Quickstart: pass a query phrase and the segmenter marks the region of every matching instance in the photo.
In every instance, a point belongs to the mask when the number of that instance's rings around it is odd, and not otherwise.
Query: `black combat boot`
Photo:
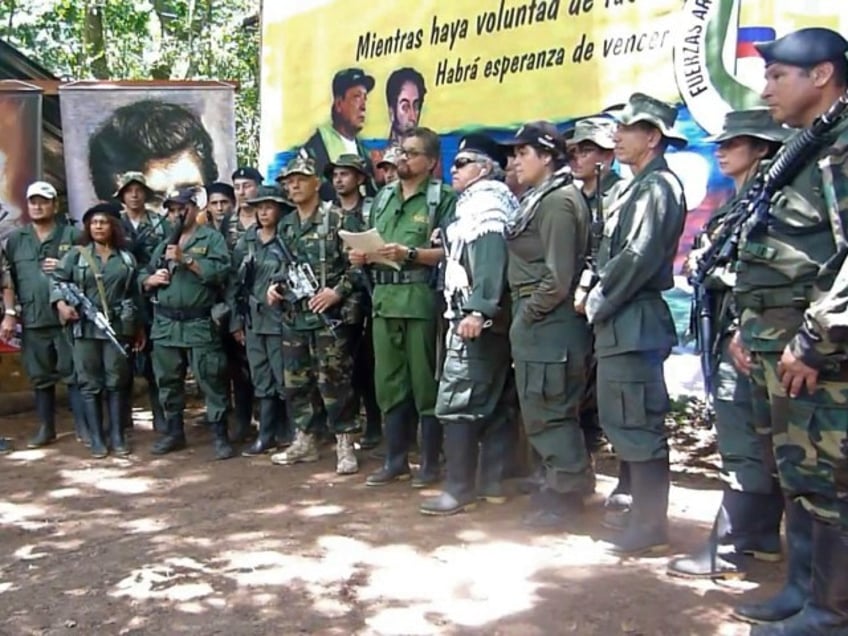
[[[530,497],[530,508],[527,514],[522,518],[522,524],[528,527],[539,529],[559,528],[572,521],[584,511],[584,502],[583,495],[578,491],[563,493],[555,490],[545,481],[537,492],[532,493]]]
[[[440,461],[443,445],[443,427],[437,418],[433,415],[420,417],[421,429],[420,467],[410,483],[413,488],[425,488],[440,481]]]
[[[813,545],[812,532],[813,524],[812,517],[800,503],[785,500],[785,527],[788,551],[787,579],[781,591],[775,596],[761,603],[740,605],[734,609],[733,615],[740,620],[753,623],[772,623],[785,620],[801,611],[810,594],[812,571],[812,555]]]
[[[275,433],[281,416],[278,411],[278,401],[277,397],[265,397],[259,399],[259,430],[257,438],[251,446],[243,451],[242,455],[247,457],[261,455],[275,447]]]
[[[494,414],[491,422],[484,432],[479,445],[479,476],[480,480],[477,495],[478,499],[494,504],[502,504],[506,502],[506,497],[503,486],[509,443],[511,438],[506,412]]]
[[[68,399],[74,425],[75,435],[76,440],[88,447],[91,443],[89,435],[88,426],[85,419],[85,408],[83,402],[83,397],[78,384],[67,384]]]
[[[726,489],[707,544],[694,555],[675,559],[668,564],[669,575],[687,578],[744,579],[746,575],[744,555],[750,555],[761,560],[775,561],[781,558],[779,527],[772,533],[763,534],[760,519],[773,496],[769,494],[751,493]]]
[[[294,439],[294,429],[287,406],[287,401],[283,398],[277,400],[277,418],[275,424],[275,432],[276,444],[278,448],[284,448],[290,446]]]
[[[813,523],[812,573],[810,597],[800,612],[782,621],[753,627],[750,633],[754,636],[833,636],[848,634],[848,530],[837,525],[828,524],[816,519]]]
[[[129,385],[121,390],[122,395],[120,399],[122,410],[120,421],[124,430],[130,430],[134,427],[132,414],[133,402],[133,385],[131,381]],[[110,425],[110,435],[111,433],[111,423]]]
[[[632,494],[632,504],[627,527],[613,543],[613,551],[619,554],[633,556],[664,553],[668,548],[668,527],[667,516],[670,481],[669,458],[640,462],[628,462]]]
[[[159,437],[154,443],[151,449],[151,454],[156,455],[163,455],[168,453],[185,449],[187,445],[184,430],[184,424],[182,412],[167,418],[167,427],[166,432]]]
[[[234,382],[233,391],[233,408],[235,427],[232,437],[232,443],[243,443],[252,437],[254,431],[252,423],[253,412],[252,385],[243,386],[241,377],[238,382]]]
[[[478,424],[474,422],[451,422],[444,427],[447,477],[443,491],[439,496],[425,500],[418,508],[423,515],[446,516],[473,509],[476,505],[475,487],[478,453]]]
[[[623,531],[627,525],[632,502],[630,468],[627,462],[619,459],[619,470],[618,481],[614,489],[607,498],[604,505],[605,513],[602,522],[602,526],[613,530]]]
[[[151,410],[153,430],[158,433],[167,434],[168,430],[168,424],[159,394],[159,390],[154,378],[147,378],[148,388],[148,399]]]
[[[40,422],[39,428],[34,437],[29,440],[27,447],[31,449],[46,446],[56,440],[55,419],[55,386],[42,389],[35,389],[35,404],[36,412]]]
[[[104,458],[108,456],[108,450],[104,438],[103,415],[103,406],[100,394],[94,395],[87,394],[83,396],[83,402],[85,414],[85,419],[89,428],[89,436],[91,443],[90,449],[93,458]]]
[[[779,483],[775,480],[772,492],[767,494],[746,495],[747,501],[741,499],[739,503],[743,508],[744,514],[751,518],[748,522],[751,531],[739,534],[734,534],[731,539],[736,550],[761,561],[776,562],[782,560],[782,546],[780,529],[784,508],[784,500],[780,488]]]
[[[414,417],[415,410],[412,402],[405,402],[390,410],[386,415],[384,421],[384,436],[387,446],[387,452],[382,469],[368,476],[366,486],[382,486],[397,480],[406,480],[410,478],[411,474],[408,461],[409,437],[408,431],[410,418]]]
[[[235,456],[235,452],[228,437],[227,422],[226,415],[212,425],[215,437],[213,444],[216,460],[223,460],[231,458]]]
[[[126,456],[130,454],[130,449],[126,439],[125,431],[128,427],[124,421],[127,416],[127,410],[126,403],[127,391],[125,389],[116,391],[109,391],[106,393],[108,414],[109,418],[109,432],[110,444],[112,452],[119,456]]]

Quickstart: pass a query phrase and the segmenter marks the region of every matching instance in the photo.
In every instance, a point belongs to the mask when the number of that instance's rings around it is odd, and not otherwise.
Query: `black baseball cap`
[[[361,68],[347,68],[336,73],[332,82],[332,90],[334,97],[343,97],[348,89],[355,86],[363,86],[368,93],[375,87],[375,81],[373,77],[367,74]]]
[[[526,124],[519,128],[513,139],[504,142],[504,145],[511,146],[518,146],[529,145],[556,154],[564,152],[565,146],[564,141],[553,124],[543,121],[539,121]]]

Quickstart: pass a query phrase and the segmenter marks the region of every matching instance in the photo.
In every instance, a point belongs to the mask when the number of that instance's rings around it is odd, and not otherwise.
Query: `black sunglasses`
[[[457,170],[461,169],[470,164],[475,163],[474,159],[467,157],[459,157],[454,160],[453,164],[453,168],[457,169]]]

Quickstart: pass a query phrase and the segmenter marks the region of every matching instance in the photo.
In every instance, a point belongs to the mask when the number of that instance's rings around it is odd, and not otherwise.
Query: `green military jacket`
[[[538,203],[531,219],[520,233],[509,235],[507,242],[509,251],[508,282],[513,295],[519,299],[514,306],[515,312],[511,334],[513,356],[516,360],[539,362],[562,362],[568,359],[569,353],[585,352],[588,346],[589,334],[585,318],[574,311],[573,297],[584,263],[589,239],[590,213],[584,197],[573,183],[568,183],[545,194]],[[529,213],[525,208],[536,190],[530,190],[522,198],[522,217]]]
[[[231,271],[231,258],[223,238],[217,231],[205,225],[197,225],[193,234],[181,249],[186,257],[193,257],[200,268],[200,276],[181,266],[175,268],[169,285],[152,290],[154,297],[154,316],[151,334],[152,339],[166,346],[188,347],[209,345],[217,341],[218,333],[210,315],[188,320],[177,320],[165,316],[159,307],[163,307],[173,311],[211,309],[220,299]],[[156,265],[168,246],[164,240],[155,250],[150,263],[138,274],[140,283],[156,271]]]
[[[116,334],[128,337],[133,336],[140,325],[139,307],[141,303],[140,289],[137,283],[137,266],[135,258],[129,251],[114,250],[104,263],[91,246],[75,246],[65,255],[52,276],[55,282],[68,282],[76,284],[97,309],[104,312]],[[80,315],[80,332],[74,336],[89,339],[106,339],[105,335],[91,322]],[[54,305],[64,298],[55,285],[51,292],[51,301]],[[97,283],[97,276],[101,277],[104,295],[102,298]],[[84,254],[83,250],[90,257],[91,264]],[[93,263],[97,271],[92,270],[91,263]]]
[[[148,209],[136,226],[125,210],[120,214],[125,233],[130,245],[130,249],[137,262],[139,267],[146,267],[157,245],[168,237],[171,226],[166,215],[161,215]]]
[[[250,288],[245,290],[250,320],[250,330],[255,333],[266,335],[277,335],[282,333],[282,313],[279,305],[268,306],[265,295],[272,282],[272,278],[284,267],[285,259],[279,237],[276,233],[270,241],[263,243],[259,233],[259,225],[254,225],[245,232],[233,251],[233,267],[236,274],[229,288],[228,298],[231,309],[231,332],[246,328],[244,316],[239,313],[236,300],[242,286],[246,284]],[[252,282],[245,279],[249,276]]]
[[[400,183],[391,184],[379,192],[372,208],[369,221],[371,227],[375,228],[386,243],[397,243],[408,247],[429,248],[431,244],[431,233],[436,228],[445,228],[452,221],[456,202],[456,192],[444,185],[440,185],[439,201],[431,222],[427,199],[427,192],[430,185],[439,183],[428,179],[421,184],[417,192],[403,201]],[[422,280],[406,283],[383,283],[374,285],[372,304],[374,316],[389,318],[411,318],[433,320],[436,310],[434,292],[428,272],[433,276],[431,269],[420,265],[402,265],[402,271],[416,272]],[[375,265],[372,270],[390,272],[391,268]]]
[[[782,351],[803,324],[805,309],[830,288],[832,298],[840,293],[831,290],[835,271],[821,267],[836,255],[834,235],[844,238],[846,202],[845,147],[848,142],[848,121],[842,123],[832,135],[835,145],[825,149],[807,163],[791,182],[776,198],[771,208],[768,229],[741,238],[736,273],[735,301],[741,312],[740,331],[744,344],[753,351]],[[830,218],[834,215],[824,196],[827,189],[831,189],[837,222],[835,227]],[[818,161],[827,157],[829,165],[824,172],[819,168]],[[833,188],[827,188],[823,177],[826,173]]]
[[[362,232],[362,225],[355,216],[342,214],[335,205],[323,201],[312,215],[303,222],[296,210],[285,215],[278,224],[279,237],[298,264],[308,263],[313,271],[319,287],[324,286],[332,289],[342,297],[342,301],[326,312],[329,318],[342,320],[348,324],[355,324],[355,319],[347,314],[356,311],[350,304],[358,301],[344,244],[338,233],[340,229],[352,232]],[[324,327],[322,319],[307,308],[307,299],[293,305],[284,307],[283,319],[287,326],[296,330],[314,330]],[[287,262],[282,268],[290,266]]]
[[[58,315],[51,304],[51,278],[42,271],[42,261],[47,258],[62,259],[72,247],[80,234],[73,226],[57,222],[54,230],[44,241],[40,242],[31,224],[14,230],[8,238],[6,245],[8,276],[15,290],[17,299],[22,308],[21,323],[24,328],[60,327]]]
[[[624,189],[608,214],[598,255],[599,286],[591,294],[602,294],[593,316],[597,355],[613,355],[637,351],[670,350],[677,342],[676,329],[669,309],[660,293],[674,286],[673,266],[679,240],[683,230],[687,211],[681,182],[669,169],[664,157],[656,157]]]

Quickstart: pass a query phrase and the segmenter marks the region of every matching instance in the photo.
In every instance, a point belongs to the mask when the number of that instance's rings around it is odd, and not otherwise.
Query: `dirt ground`
[[[665,575],[666,558],[621,561],[604,550],[609,533],[600,527],[602,496],[613,487],[611,463],[600,463],[598,492],[587,515],[562,532],[534,533],[519,525],[528,497],[515,495],[505,506],[481,505],[473,512],[448,518],[425,518],[416,511],[418,502],[435,491],[413,491],[406,482],[379,489],[365,488],[363,477],[379,463],[364,452],[360,475],[341,477],[334,473],[334,449],[325,447],[320,463],[286,468],[271,465],[267,457],[212,462],[209,432],[189,425],[189,450],[155,460],[148,452],[153,439],[148,412],[136,410],[135,453],[128,459],[95,460],[74,440],[67,416],[63,416],[59,443],[42,450],[21,450],[0,459],[0,634],[228,634],[455,634],[528,636],[562,634],[597,635],[742,635],[749,629],[730,618],[730,606],[741,599],[771,595],[783,578],[782,566],[756,564],[748,581],[725,584],[681,581]],[[706,432],[691,430],[678,435],[692,452],[676,453],[671,515],[674,552],[690,550],[704,540],[719,499]],[[0,430],[21,448],[36,426],[31,414],[3,418]]]

